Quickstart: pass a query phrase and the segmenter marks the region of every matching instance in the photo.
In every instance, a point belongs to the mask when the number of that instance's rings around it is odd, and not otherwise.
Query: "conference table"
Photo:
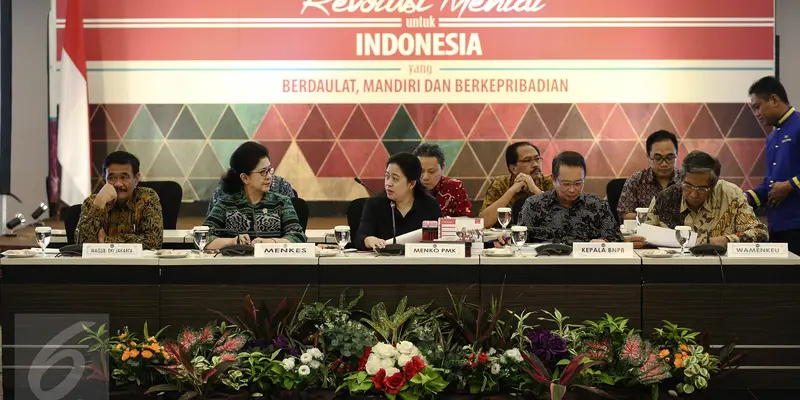
[[[57,257],[51,254],[29,258],[0,258],[0,298],[4,345],[14,344],[14,316],[35,313],[108,314],[112,333],[126,326],[138,331],[146,321],[151,331],[168,326],[166,334],[173,335],[183,326],[202,326],[218,317],[212,310],[239,317],[247,294],[258,304],[263,300],[272,310],[284,297],[294,303],[336,300],[347,289],[351,299],[362,288],[365,295],[356,307],[367,311],[381,301],[391,313],[404,296],[410,305],[423,305],[433,301],[432,307],[451,307],[453,300],[487,305],[493,300],[502,299],[502,307],[519,312],[559,309],[573,323],[600,319],[606,314],[629,318],[629,325],[648,335],[665,320],[707,333],[714,350],[736,339],[737,352],[745,351],[741,369],[721,383],[731,388],[748,387],[800,389],[800,257],[791,253],[788,258],[747,258],[676,256],[669,258],[644,258],[639,251],[627,258],[581,258],[570,256],[533,256],[493,257],[477,250],[470,258],[419,258],[383,256],[365,252],[327,257],[291,258],[267,258],[196,255],[175,259],[158,258],[149,251],[142,258],[120,259]],[[13,359],[13,349],[3,352],[4,364],[9,365]],[[533,319],[544,328],[553,328]]]
[[[194,246],[191,230],[183,229],[177,229],[173,230],[163,230],[163,238],[164,248],[186,248]],[[307,229],[306,233],[309,243],[335,243],[333,229]],[[53,229],[50,243],[52,247],[56,248],[61,246],[67,244],[67,240],[66,231],[62,229]]]

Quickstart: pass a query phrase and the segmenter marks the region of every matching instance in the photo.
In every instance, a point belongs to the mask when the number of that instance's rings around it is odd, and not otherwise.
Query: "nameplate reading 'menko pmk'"
[[[258,243],[254,245],[254,256],[258,258],[311,258],[316,257],[316,251],[314,243]]]
[[[626,242],[624,243],[612,243],[601,242],[597,243],[573,243],[573,257],[578,258],[629,258],[634,256],[633,243]]]
[[[417,243],[413,244],[409,243],[406,246],[405,256],[409,258],[429,258],[433,257],[446,258],[461,258],[465,257],[465,244],[441,243]]]

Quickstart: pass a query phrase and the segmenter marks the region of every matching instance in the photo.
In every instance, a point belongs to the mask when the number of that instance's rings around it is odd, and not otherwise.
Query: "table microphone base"
[[[377,253],[380,255],[393,256],[400,256],[404,255],[405,251],[405,245],[401,244],[388,244],[382,249],[377,249]]]

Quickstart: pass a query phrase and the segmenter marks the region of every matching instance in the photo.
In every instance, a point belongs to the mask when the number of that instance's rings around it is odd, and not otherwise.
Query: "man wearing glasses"
[[[134,155],[124,151],[117,151],[109,154],[104,160],[103,169],[105,184],[97,194],[89,196],[82,205],[80,218],[76,230],[76,243],[141,243],[144,249],[151,250],[159,249],[163,241],[163,220],[160,199],[153,189],[137,186],[140,178],[140,162]]]
[[[586,162],[582,155],[573,151],[564,151],[552,160],[552,169],[555,180],[555,188],[530,197],[525,201],[519,219],[519,224],[527,227],[529,236],[533,242],[547,242],[571,244],[577,242],[602,241],[613,242],[624,241],[621,232],[607,201],[593,195],[583,193],[586,176]],[[639,238],[633,237],[632,241]]]
[[[650,134],[646,142],[646,151],[650,166],[635,173],[626,180],[622,190],[617,209],[620,220],[631,220],[636,218],[635,208],[647,207],[655,196],[663,190],[677,183],[678,179],[675,169],[678,149],[678,138],[672,133],[665,130],[660,130]]]
[[[528,142],[517,142],[512,144],[506,149],[505,158],[510,175],[501,176],[493,178],[486,193],[479,216],[484,219],[484,224],[487,229],[497,223],[497,209],[503,207],[513,207],[518,200],[553,189],[553,176],[542,176],[542,160],[539,148]]]
[[[700,151],[693,151],[686,156],[679,172],[681,184],[668,187],[653,199],[646,223],[673,229],[677,226],[683,225],[691,227],[698,234],[698,244],[706,242],[709,235],[711,244],[725,246],[730,242],[767,242],[769,238],[766,226],[757,218],[744,193],[739,187],[729,182],[719,179],[715,171],[716,160],[708,154]]]

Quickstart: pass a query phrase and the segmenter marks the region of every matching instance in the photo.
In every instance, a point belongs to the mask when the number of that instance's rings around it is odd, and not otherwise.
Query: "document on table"
[[[674,229],[665,228],[647,224],[642,224],[637,229],[636,236],[644,237],[647,243],[661,247],[679,248],[681,247],[676,238]],[[697,238],[697,232],[692,231],[688,240],[685,246],[687,248],[692,247],[696,244]]]
[[[397,236],[396,241],[397,244],[418,243],[422,241],[422,229],[417,229],[419,230],[412,231],[402,235]],[[386,240],[387,243],[392,243],[392,238]]]

